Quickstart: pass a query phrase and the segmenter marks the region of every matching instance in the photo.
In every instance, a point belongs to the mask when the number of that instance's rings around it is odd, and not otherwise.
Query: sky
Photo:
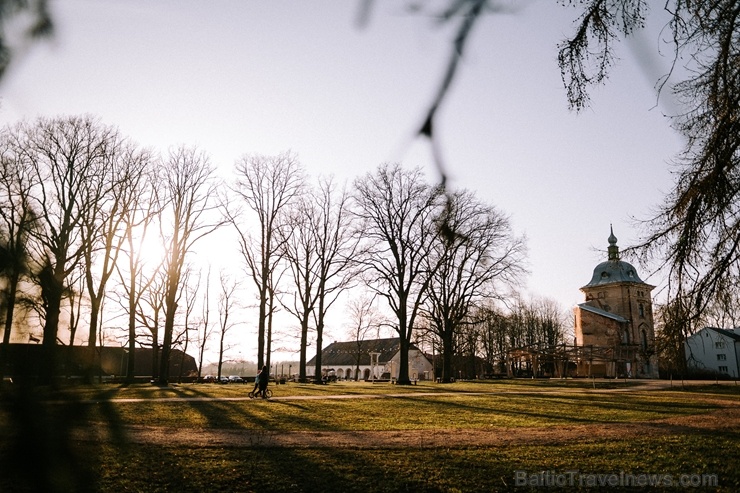
[[[236,160],[244,154],[274,154],[292,150],[312,176],[331,174],[347,183],[389,161],[423,168],[432,183],[439,178],[428,142],[414,136],[437,90],[450,53],[454,31],[430,14],[440,2],[374,0],[366,24],[357,23],[363,2],[346,0],[278,1],[222,0],[217,2],[188,0],[66,0],[49,2],[56,28],[53,38],[24,48],[0,83],[0,125],[43,116],[93,114],[139,143],[163,152],[179,144],[195,145],[207,152],[223,177],[228,177]],[[523,291],[533,296],[553,298],[566,310],[584,300],[579,288],[589,282],[594,266],[605,259],[611,224],[622,248],[637,241],[641,232],[637,221],[649,218],[673,184],[669,164],[684,145],[665,115],[676,112],[667,90],[658,99],[654,83],[669,69],[670,57],[661,56],[659,11],[640,37],[617,47],[620,57],[606,85],[593,91],[591,107],[579,114],[569,111],[556,60],[558,42],[570,34],[578,11],[551,0],[509,1],[480,21],[469,40],[453,86],[438,115],[435,129],[451,187],[470,188],[482,199],[509,215],[514,231],[527,236],[529,272]],[[223,243],[212,242],[197,253],[203,261],[227,257]],[[664,280],[640,270],[643,280],[660,287]],[[340,319],[330,330],[336,339],[344,337]],[[425,5],[424,11],[411,12],[408,5]]]

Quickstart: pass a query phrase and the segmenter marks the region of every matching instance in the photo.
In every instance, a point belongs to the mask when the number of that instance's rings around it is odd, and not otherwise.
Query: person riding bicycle
[[[258,373],[255,379],[255,384],[251,394],[253,394],[255,397],[260,396],[264,397],[265,395],[264,391],[266,390],[269,376],[266,365],[258,372]]]
[[[266,397],[266,390],[268,386],[269,376],[269,372],[265,364],[262,369],[257,375],[256,384],[259,388],[259,393],[263,398]]]

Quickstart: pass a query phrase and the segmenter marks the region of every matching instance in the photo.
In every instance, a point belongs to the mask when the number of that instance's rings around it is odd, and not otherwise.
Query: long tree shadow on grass
[[[556,424],[560,422],[589,424],[598,423],[613,423],[629,421],[642,421],[653,418],[658,419],[679,415],[702,414],[718,408],[705,403],[674,402],[635,399],[626,401],[623,397],[615,397],[594,401],[592,396],[568,395],[545,395],[541,394],[517,395],[506,394],[498,401],[483,400],[487,405],[477,404],[482,401],[475,398],[460,400],[450,400],[412,396],[393,396],[396,401],[410,403],[409,407],[416,408],[418,413],[424,413],[426,408],[440,415],[456,416],[462,413],[469,413],[475,415],[507,416],[516,420],[532,421],[541,425],[549,423]]]
[[[293,493],[334,492],[350,493],[395,492],[432,492],[449,491],[430,482],[422,475],[409,474],[405,465],[394,467],[399,451],[387,451],[390,460],[386,461],[384,452],[326,448],[298,448],[292,449],[263,447],[249,448],[203,448],[190,450],[179,447],[157,447],[150,445],[140,445],[134,452],[106,457],[107,476],[100,486],[100,492],[137,491],[170,491],[187,492],[220,491]],[[129,474],[132,469],[137,471],[136,475]]]
[[[89,416],[90,406],[82,403],[74,396],[59,390],[27,383],[4,386],[0,402],[0,462],[2,469],[0,476],[0,492],[89,492],[97,491],[99,465],[98,442],[94,435],[95,431],[86,426]],[[113,442],[125,443],[115,410],[103,403],[102,414],[107,415],[111,425],[111,438]],[[93,445],[84,451],[77,446],[80,439]],[[84,438],[85,433],[91,434]]]

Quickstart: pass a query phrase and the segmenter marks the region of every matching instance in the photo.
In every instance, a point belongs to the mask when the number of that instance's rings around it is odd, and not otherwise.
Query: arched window
[[[644,304],[640,303],[638,306],[638,310],[640,318],[644,318],[645,317],[645,313]]]
[[[645,350],[647,349],[648,344],[646,331],[644,330],[641,331],[642,341],[642,349]]]
[[[630,344],[630,338],[629,333],[627,329],[625,329],[622,334],[622,343],[626,345]]]

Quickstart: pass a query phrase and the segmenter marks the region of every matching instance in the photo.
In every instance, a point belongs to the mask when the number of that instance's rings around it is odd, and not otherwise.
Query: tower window
[[[622,335],[622,343],[625,344],[630,344],[630,340],[629,333],[627,330],[625,330]]]
[[[644,306],[642,303],[638,305],[638,310],[640,318],[644,318],[645,317],[645,313]]]

